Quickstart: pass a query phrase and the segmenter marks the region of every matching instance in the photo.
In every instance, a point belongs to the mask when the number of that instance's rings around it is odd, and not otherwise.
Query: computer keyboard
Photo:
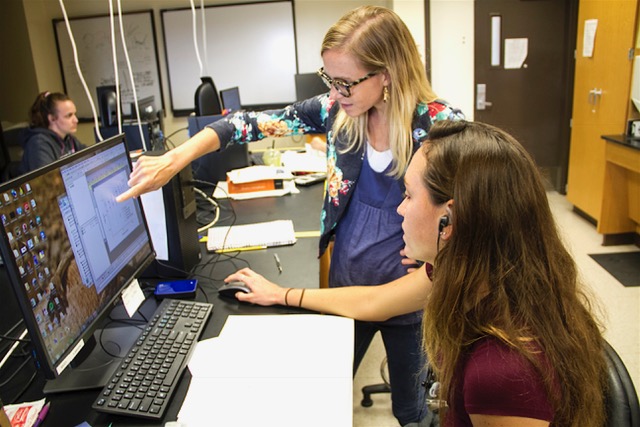
[[[100,412],[157,420],[162,418],[170,402],[182,373],[186,367],[193,349],[212,311],[213,305],[209,303],[169,299],[164,299],[133,346],[124,358],[92,406],[92,408]]]

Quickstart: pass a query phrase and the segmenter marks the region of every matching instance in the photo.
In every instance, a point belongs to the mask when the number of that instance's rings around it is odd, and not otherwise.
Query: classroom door
[[[570,120],[573,78],[573,59],[577,10],[577,0],[475,0],[475,120],[488,123],[504,129],[516,137],[525,147],[545,173],[553,188],[563,193],[566,181],[570,133]]]
[[[626,130],[626,119],[628,114],[635,27],[638,0],[581,0],[579,13],[573,109],[573,116],[567,197],[570,202],[581,211],[597,221],[599,220],[603,191],[605,168],[605,143],[600,136],[608,134],[623,134]],[[583,34],[588,20],[592,23],[597,20],[592,56],[585,55]]]

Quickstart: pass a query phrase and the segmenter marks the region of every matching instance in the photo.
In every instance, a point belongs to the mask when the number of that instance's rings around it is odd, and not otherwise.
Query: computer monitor
[[[100,86],[96,88],[98,102],[99,114],[102,126],[117,126],[117,100],[116,85],[111,85],[109,86]]]
[[[128,188],[127,181],[131,171],[131,164],[123,135],[119,135],[0,185],[0,251],[5,262],[7,273],[31,339],[37,364],[51,382],[45,386],[45,393],[104,386],[104,381],[118,364],[117,360],[98,366],[95,372],[73,367],[83,347],[90,347],[94,331],[111,310],[123,291],[154,259],[154,253],[140,200],[136,198],[119,203],[114,198]]]
[[[228,113],[235,112],[241,110],[241,104],[239,92],[239,87],[234,87],[226,89],[220,91],[220,97],[222,101],[222,106],[224,110]]]
[[[149,97],[138,99],[137,105],[141,120],[146,121],[155,120],[158,116],[155,106],[155,101],[154,96],[149,96]],[[131,102],[131,118],[137,120],[136,109],[136,103]]]
[[[301,101],[322,94],[329,92],[329,90],[317,73],[304,73],[300,74],[295,74],[296,101]]]

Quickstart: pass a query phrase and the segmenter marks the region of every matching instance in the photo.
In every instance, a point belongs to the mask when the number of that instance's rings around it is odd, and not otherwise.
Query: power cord
[[[214,210],[214,217],[212,221],[204,226],[197,229],[197,233],[201,233],[207,230],[217,223],[219,219],[220,215],[220,211],[218,203],[212,198],[208,196],[205,192],[194,186],[193,189],[197,193],[213,206]]]

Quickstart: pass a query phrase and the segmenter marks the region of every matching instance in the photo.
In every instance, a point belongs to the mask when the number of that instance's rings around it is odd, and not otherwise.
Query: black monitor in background
[[[192,162],[193,177],[197,180],[208,182],[214,185],[221,181],[225,181],[227,172],[231,170],[246,167],[250,165],[250,161],[248,149],[248,144],[235,144],[227,146],[224,150],[205,154]],[[188,129],[189,137],[191,137],[201,130],[207,125],[223,118],[222,114],[212,116],[188,116]]]
[[[142,137],[137,122],[125,122],[122,126],[122,131],[125,136],[125,140],[128,147],[129,151],[141,150],[146,151],[161,149],[162,147],[157,147],[152,138],[152,131],[148,122],[142,122]],[[100,132],[104,140],[113,137],[119,133],[119,129],[118,126],[103,127],[101,125]],[[96,143],[100,142],[96,132]]]
[[[100,86],[96,88],[98,101],[99,115],[102,126],[117,126],[117,96],[115,84],[110,86]]]
[[[5,262],[7,273],[28,330],[38,367],[50,381],[44,387],[45,393],[102,387],[120,361],[101,352],[105,360],[83,359],[94,341],[93,333],[119,300],[121,293],[154,260],[154,251],[139,198],[119,203],[114,198],[126,188],[131,166],[124,137],[120,135],[82,150],[0,186],[0,251]]]
[[[296,101],[301,101],[322,94],[327,93],[329,90],[317,73],[304,73],[300,74],[295,74]]]
[[[234,87],[226,89],[220,91],[220,96],[222,103],[222,108],[228,113],[236,112],[242,109],[241,104],[239,91],[239,87]]]
[[[154,96],[150,96],[145,98],[139,99],[137,103],[140,116],[140,119],[144,121],[151,121],[157,119],[158,113],[155,107],[155,101]],[[137,120],[136,109],[136,103],[131,103],[131,118]]]

